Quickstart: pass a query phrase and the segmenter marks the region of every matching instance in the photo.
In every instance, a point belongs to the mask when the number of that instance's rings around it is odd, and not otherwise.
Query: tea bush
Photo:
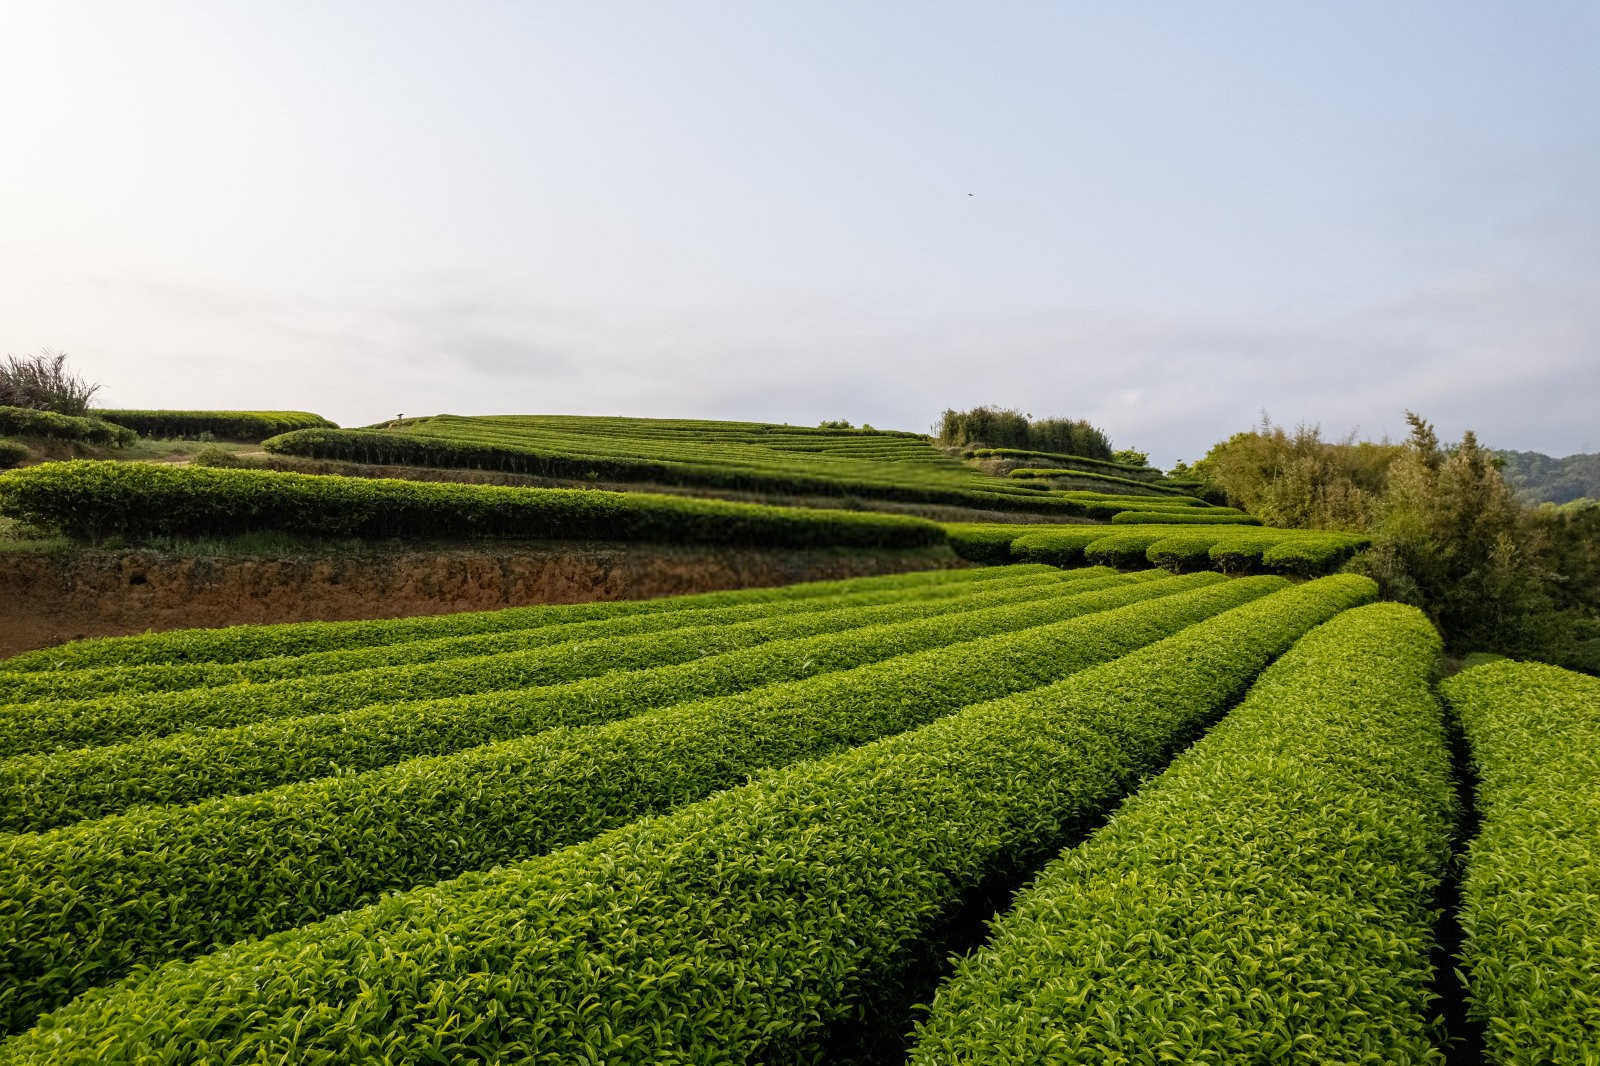
[[[1309,633],[1256,681],[1245,701],[1083,844],[1048,867],[993,926],[992,936],[939,990],[910,1061],[916,1066],[1010,1062],[1193,1062],[1440,1063],[1433,1006],[1435,905],[1458,815],[1442,710],[1431,688],[1441,644],[1429,621],[1415,608],[1379,603],[1347,611]]]

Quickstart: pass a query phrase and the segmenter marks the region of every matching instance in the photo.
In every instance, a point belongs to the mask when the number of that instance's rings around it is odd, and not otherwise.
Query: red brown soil
[[[81,550],[66,552],[0,554],[0,657],[73,639],[201,626],[422,615],[533,604],[640,598],[967,565],[946,548],[890,551],[811,550],[614,544],[555,545],[267,556],[182,556],[147,550]]]

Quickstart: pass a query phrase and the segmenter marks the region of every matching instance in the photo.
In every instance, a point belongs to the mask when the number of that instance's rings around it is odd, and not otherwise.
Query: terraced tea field
[[[1425,618],[1349,574],[1296,583],[1282,576],[1023,563],[680,597],[390,620],[183,631],[72,643],[0,661],[0,1015],[9,1033],[0,1062],[684,1062],[831,1061],[998,1062],[1201,1061],[1438,1062],[1444,1042],[1436,936],[1462,814],[1436,675],[1440,642]],[[1483,780],[1482,832],[1470,847],[1461,909],[1470,1010],[1494,1062],[1585,1061],[1595,1045],[1583,1019],[1596,994],[1594,766],[1599,682],[1550,668],[1492,661],[1445,682]]]
[[[921,434],[892,431],[823,429],[740,422],[564,416],[438,416],[362,430],[305,429],[269,439],[264,447],[280,454],[358,462],[489,469],[577,480],[612,480],[710,488],[959,505],[989,509],[1065,515],[1090,514],[1047,482],[989,474],[959,457],[937,449]],[[1142,470],[1091,460],[1080,461],[1094,470],[1081,476],[1099,490],[1168,497],[1182,494],[1152,469],[1141,480],[1125,476]]]

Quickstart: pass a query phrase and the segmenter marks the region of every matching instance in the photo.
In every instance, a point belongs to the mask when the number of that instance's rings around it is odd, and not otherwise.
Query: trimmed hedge
[[[1010,549],[1013,560],[1060,566],[1083,566],[1083,552],[1087,545],[1116,532],[1105,526],[1087,525],[1024,533],[1012,540]]]
[[[44,438],[120,447],[133,443],[139,435],[133,431],[98,418],[63,415],[54,412],[9,406],[0,406],[0,434],[34,438]]]
[[[1265,665],[1310,627],[1376,592],[1370,580],[1342,576],[1280,591],[1054,685],[960,711],[914,731],[763,776],[750,784],[545,857],[389,898],[374,906],[263,940],[238,943],[192,963],[162,967],[81,999],[0,1048],[0,1062],[285,1061],[372,1056],[394,1061],[745,1062],[816,1058],[831,1025],[850,1022],[868,994],[896,983],[926,937],[987,879],[1056,847],[1073,826],[1097,815],[1227,706]],[[859,705],[859,689],[846,685],[845,707]],[[652,758],[670,759],[657,739]],[[625,775],[649,760],[620,764]]]
[[[1056,527],[1022,535],[1011,541],[1011,558],[1063,566],[1081,565],[1086,559],[1101,564],[1128,566],[1173,559],[1174,544],[1162,548],[1159,559],[1149,551],[1171,538],[1182,536],[1183,566],[1198,565],[1197,545],[1202,538],[1211,538],[1208,558],[1212,566],[1229,573],[1258,569],[1307,576],[1328,573],[1371,541],[1366,536],[1347,533],[1244,526],[1236,523],[1199,526],[1163,520],[1160,524],[1139,525]]]
[[[1210,559],[1215,568],[1226,573],[1240,573],[1261,567],[1264,551],[1280,542],[1277,531],[1262,529],[1255,532],[1240,534],[1230,538],[1216,540],[1209,554]]]
[[[1412,607],[1378,603],[1345,612],[1306,635],[1256,682],[1244,703],[1088,839],[1045,870],[994,925],[989,941],[940,988],[909,1060],[915,1066],[1015,1062],[1174,1062],[1441,1063],[1433,1014],[1435,906],[1458,815],[1442,709],[1431,688],[1441,644],[1429,621]]]
[[[77,700],[46,700],[0,706],[0,755],[9,756],[57,751],[159,737],[171,733],[351,710],[379,702],[411,701],[552,684],[610,672],[683,662],[772,640],[826,632],[948,609],[945,600],[922,605],[897,602],[831,609],[825,599],[812,610],[774,612],[740,623],[695,625],[623,635],[605,635],[500,653],[378,667],[275,681]],[[1020,598],[1052,594],[1050,588],[1022,591]]]
[[[1136,493],[1082,490],[1067,490],[1061,494],[1067,499],[1087,501],[1118,503],[1162,510],[1187,508],[1210,509],[1212,505],[1197,497],[1181,495],[1152,495]]]
[[[763,642],[718,652],[719,642],[708,641],[705,654],[663,667],[628,661],[629,647],[618,648],[616,668],[591,679],[431,699],[384,698],[347,711],[329,711],[235,727],[183,733],[137,742],[0,760],[0,831],[38,831],[148,803],[189,803],[211,796],[249,792],[291,782],[376,768],[423,755],[445,754],[562,724],[584,724],[690,699],[708,697],[1028,625],[1042,624],[1073,610],[1076,596],[1102,588],[1139,582],[1133,577],[1085,570],[1063,582],[942,599],[807,614],[802,625],[772,628]],[[1154,587],[1093,599],[1091,603],[1130,603],[1173,590],[1159,582]],[[583,655],[586,645],[566,645],[556,651]]]
[[[955,552],[964,559],[987,565],[1003,565],[1011,561],[1010,543],[1017,537],[1027,533],[1057,528],[1053,526],[1038,524],[950,523],[943,523],[948,543]]]
[[[1307,576],[1329,572],[1341,565],[1358,551],[1370,543],[1370,539],[1364,536],[1340,533],[1310,533],[1305,536],[1277,543],[1262,552],[1261,561],[1263,566],[1271,571]]]
[[[196,533],[212,534],[272,530],[311,535],[373,537],[503,537],[754,544],[775,546],[920,547],[941,542],[944,534],[934,522],[897,515],[770,506],[651,494],[418,482],[150,464],[78,461],[48,464],[0,474],[0,514],[58,528],[72,538],[94,541],[113,535],[136,537]]]
[[[1055,616],[1089,615],[703,702],[587,729],[560,729],[439,759],[414,760],[377,773],[339,778],[182,809],[152,808],[32,839],[19,838],[0,866],[18,904],[2,935],[20,946],[0,987],[16,986],[21,997],[5,1009],[14,1023],[126,968],[320,917],[371,899],[381,891],[427,883],[449,874],[522,858],[744,782],[751,771],[825,753],[922,724],[976,699],[1027,689],[1116,656],[1278,587],[1272,578],[1233,583],[1202,574],[1206,580],[1168,579],[1164,588],[1194,590],[1113,610],[1107,608],[1157,591],[1151,584],[1057,600]],[[73,934],[66,924],[81,907],[93,911],[103,935]]]
[[[96,416],[136,431],[144,436],[162,438],[197,438],[207,436],[242,442],[259,442],[278,434],[315,427],[335,427],[334,423],[316,414],[297,411],[219,411],[106,409],[93,412]]]
[[[1042,564],[999,569],[933,570],[636,600],[618,600],[576,604],[546,605],[390,619],[285,623],[180,630],[131,636],[86,639],[23,654],[0,662],[7,671],[56,671],[181,663],[227,663],[403,642],[490,633],[643,614],[761,602],[784,602],[844,592],[901,589],[956,583],[989,581],[1007,574],[1048,571]]]
[[[1087,470],[1100,471],[1143,480],[1162,480],[1162,472],[1156,468],[1135,466],[1102,459],[1043,451],[1002,447],[967,449],[964,453],[965,458],[987,458],[1044,459],[1062,464],[1064,469],[1082,468]]]
[[[1172,527],[1161,525],[1143,525],[1118,527],[1086,545],[1083,551],[1084,559],[1094,565],[1105,565],[1127,568],[1146,565],[1149,547],[1172,534]]]
[[[16,465],[26,460],[30,454],[29,448],[21,442],[0,437],[0,469],[5,469]]]
[[[1259,519],[1232,508],[1191,509],[1191,512],[1132,510],[1118,512],[1111,519],[1112,524],[1149,524],[1153,523],[1178,524],[1260,525]]]
[[[1146,558],[1153,564],[1174,572],[1185,572],[1211,568],[1210,553],[1215,539],[1203,532],[1173,534],[1154,541],[1145,551]]]
[[[535,614],[529,627],[394,642],[223,663],[185,662],[27,672],[0,670],[0,690],[17,702],[121,696],[323,676],[360,670],[523,651],[554,644],[707,625],[745,622],[787,613],[971,596],[1036,585],[1051,585],[1080,576],[1101,576],[1094,570],[1063,571],[1042,567],[996,567],[981,571],[939,571],[968,579],[892,586],[869,579],[857,592],[849,582],[819,583],[816,595],[778,599],[729,593],[722,606],[711,596],[706,607],[693,606],[694,596],[676,610],[637,611],[583,621],[564,622]],[[199,640],[212,630],[195,633]]]
[[[1479,651],[1469,653],[1462,658],[1460,664],[1460,669],[1464,671],[1479,666],[1497,662],[1507,661],[1508,657],[1498,653],[1484,652]]]
[[[1468,1018],[1483,1026],[1485,1061],[1501,1064],[1591,1063],[1600,1060],[1600,793],[1600,679],[1546,665],[1505,661],[1480,664],[1443,682],[1440,688],[1462,723],[1477,778],[1478,836],[1469,846],[1462,889],[1461,923],[1465,938],[1461,961],[1468,993]]]
[[[1182,495],[1178,489],[1170,489],[1158,482],[1147,481],[1105,473],[1074,469],[1046,468],[1024,468],[1011,469],[1007,476],[1014,479],[1068,479],[1088,482],[1093,485],[1108,484],[1123,485],[1135,490],[1152,490],[1165,494]]]

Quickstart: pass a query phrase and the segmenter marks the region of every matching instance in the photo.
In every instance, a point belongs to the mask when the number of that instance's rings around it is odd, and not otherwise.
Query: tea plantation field
[[[1322,573],[1349,543],[1245,540],[1287,531],[1171,524],[1071,527],[970,539],[971,551],[1035,561],[679,597],[386,620],[237,627],[79,641],[0,663],[0,1063],[428,1062],[1431,1063],[1466,1054],[1504,1063],[1600,1062],[1600,680],[1537,665],[1489,660],[1441,681],[1439,636],[1414,608],[1379,602],[1367,578]],[[1155,544],[1186,542],[1188,560],[1151,568]]]
[[[996,510],[1065,515],[1098,514],[1049,482],[1049,476],[1072,476],[1073,486],[1089,497],[1118,494],[1152,497],[1157,504],[1203,505],[1153,470],[1070,456],[1034,455],[1058,467],[1035,478],[997,476],[933,446],[924,435],[897,431],[816,428],[740,422],[547,415],[467,416],[439,415],[360,430],[307,428],[269,438],[263,447],[279,454],[357,462],[488,469],[566,479],[641,482],[678,486],[959,505]],[[992,451],[970,453],[970,458],[1009,458]]]

